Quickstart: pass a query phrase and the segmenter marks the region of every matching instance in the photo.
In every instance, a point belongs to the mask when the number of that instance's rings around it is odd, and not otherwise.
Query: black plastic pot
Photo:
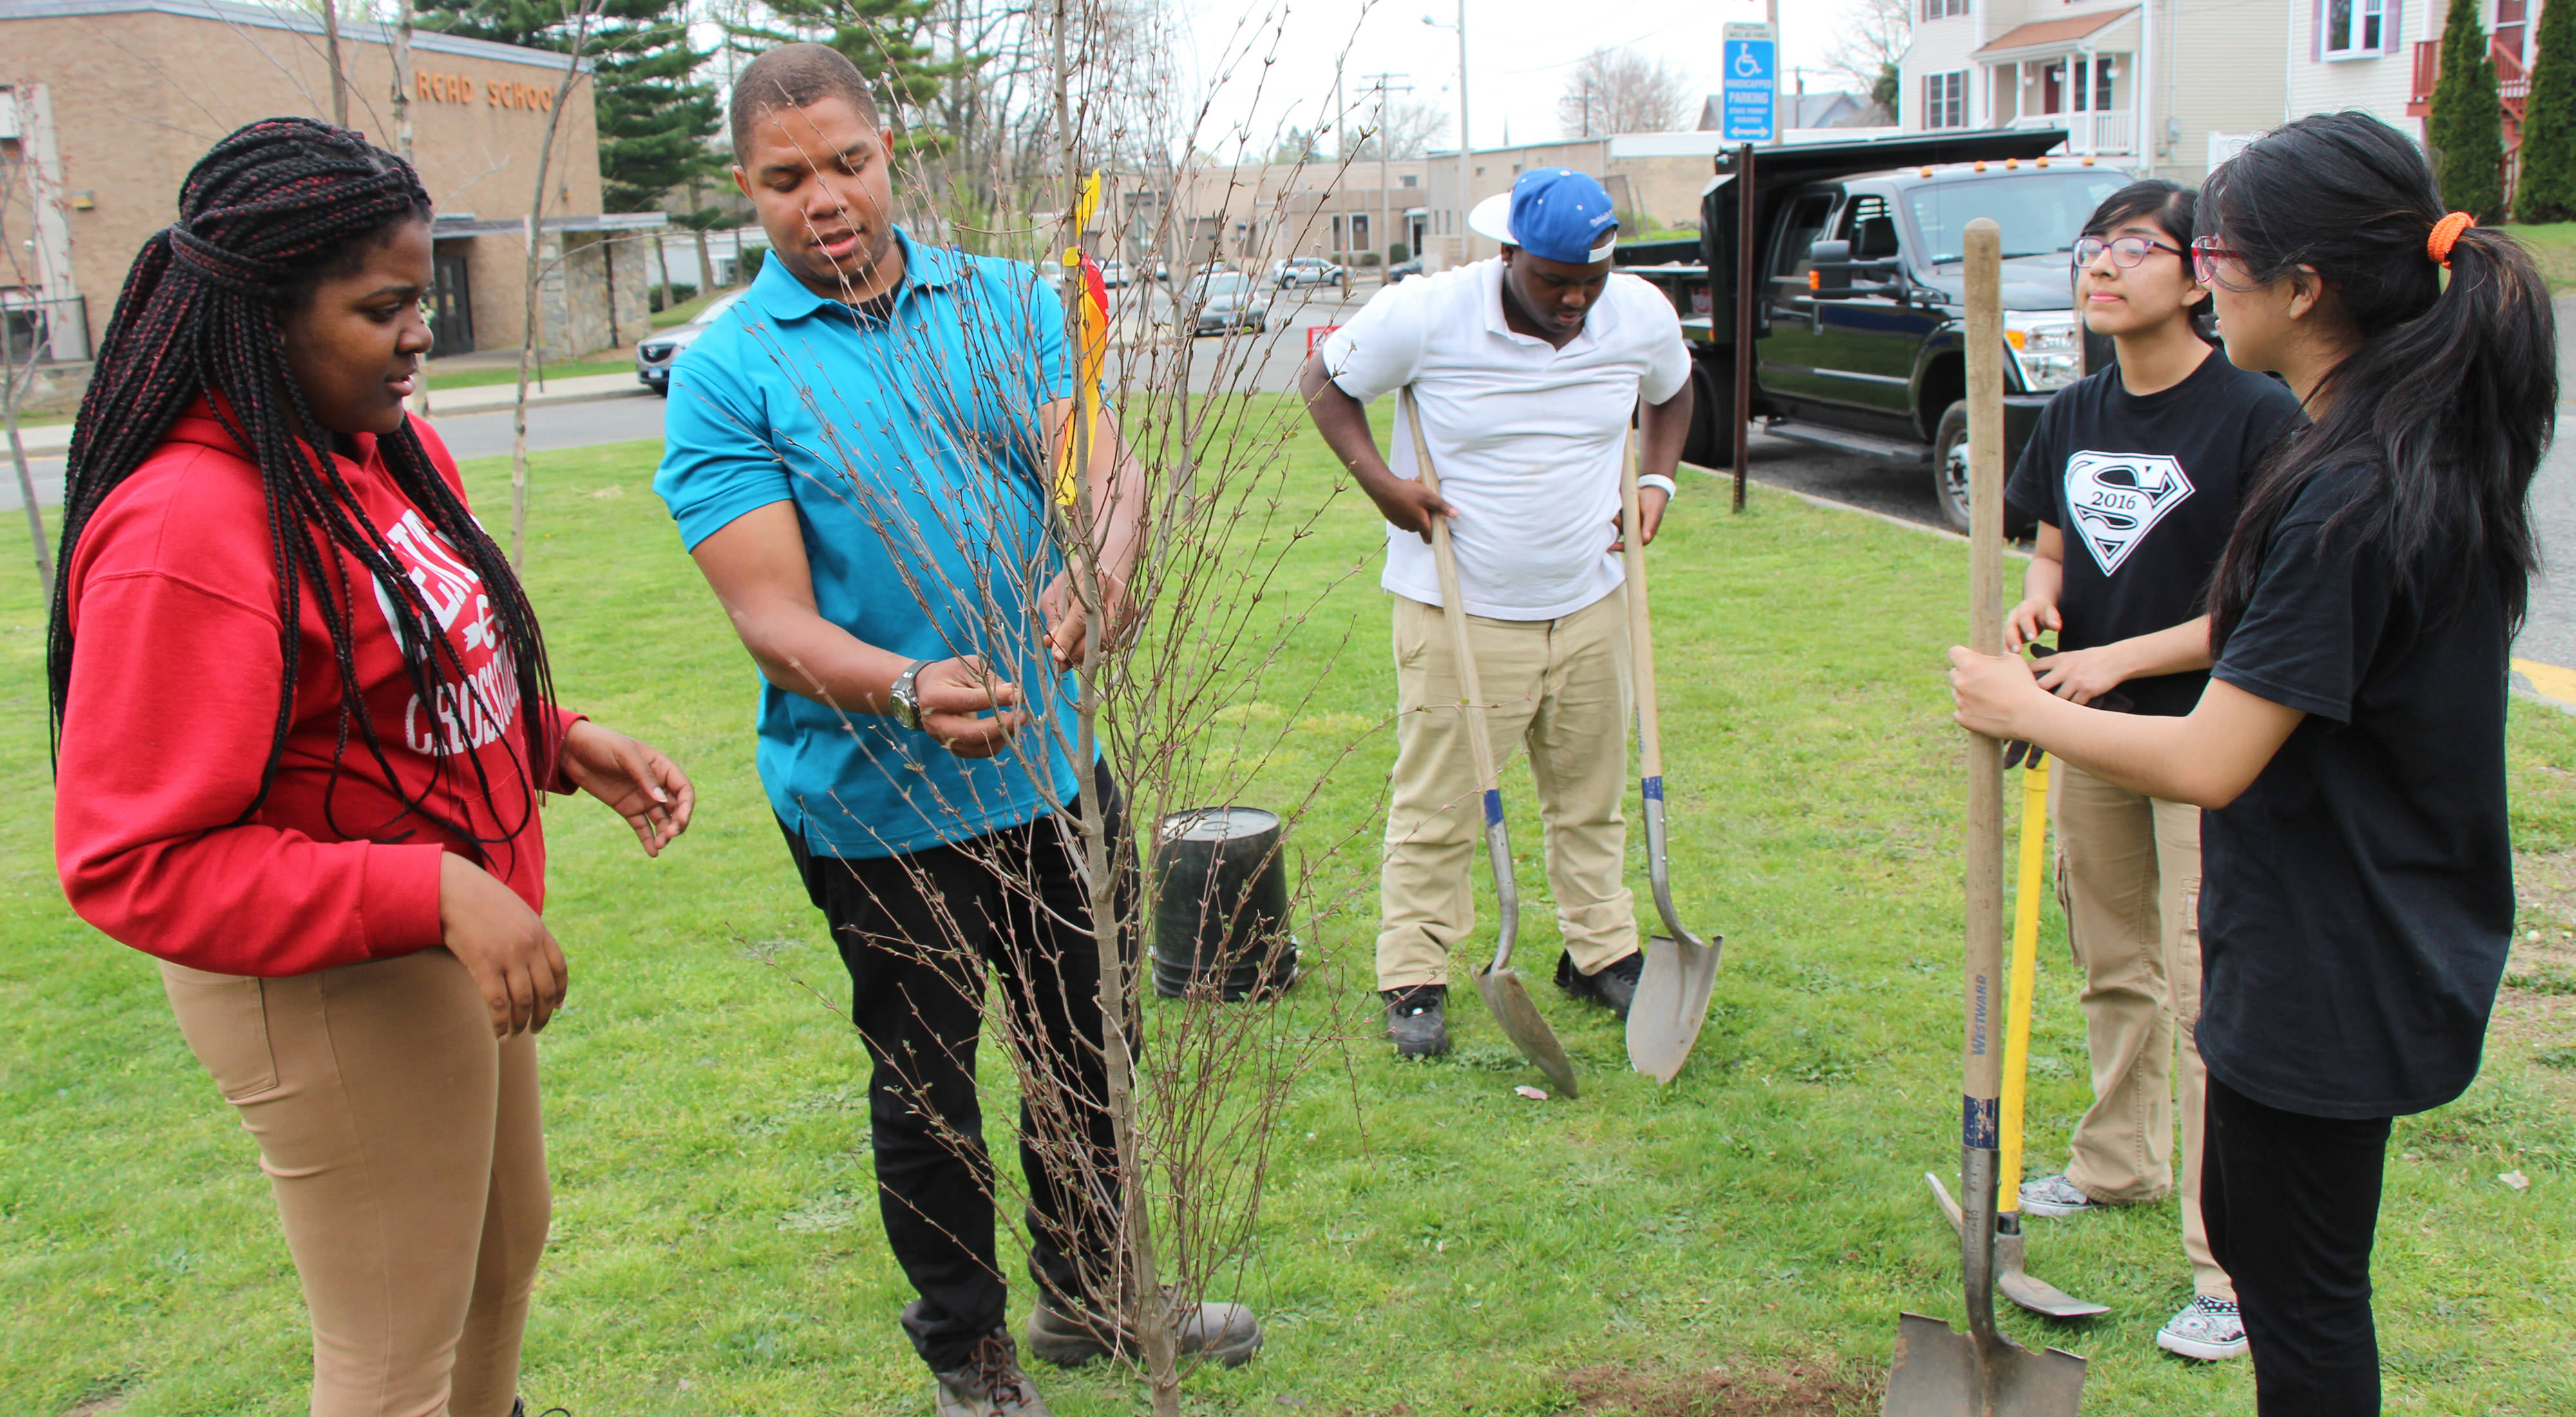
[[[1165,816],[1155,836],[1152,859],[1156,896],[1153,950],[1155,992],[1166,999],[1210,992],[1227,1002],[1277,995],[1295,983],[1299,970],[1298,944],[1286,929],[1287,892],[1283,823],[1275,814],[1255,807],[1229,806],[1195,809]]]

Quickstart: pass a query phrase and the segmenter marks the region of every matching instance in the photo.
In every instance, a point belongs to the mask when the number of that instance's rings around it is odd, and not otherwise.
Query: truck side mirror
[[[1812,244],[1810,254],[1809,285],[1811,294],[1818,300],[1843,300],[1851,298],[1851,269],[1850,242],[1843,240],[1819,240]]]

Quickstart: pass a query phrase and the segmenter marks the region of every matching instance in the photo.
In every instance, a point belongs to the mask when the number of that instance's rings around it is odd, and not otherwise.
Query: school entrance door
[[[435,250],[433,283],[429,297],[436,354],[466,354],[476,349],[470,295],[469,248],[464,242],[443,244]]]

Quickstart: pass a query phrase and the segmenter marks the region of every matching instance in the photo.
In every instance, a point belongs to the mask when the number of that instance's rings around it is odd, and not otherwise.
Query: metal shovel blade
[[[2000,1336],[1992,1346],[1983,1348],[1972,1335],[1958,1332],[1937,1318],[1903,1312],[1881,1417],[2078,1417],[2086,1364],[2081,1357],[2053,1348],[2035,1354]]]
[[[1478,989],[1498,1025],[1517,1050],[1556,1084],[1564,1097],[1578,1096],[1576,1071],[1558,1039],[1540,1015],[1519,974],[1507,967],[1482,969],[1475,977]]]
[[[1995,1236],[1997,1285],[2006,1298],[2027,1311],[2058,1319],[2086,1318],[2110,1312],[2107,1305],[2077,1299],[2028,1273],[2025,1267],[2025,1236],[2017,1231]],[[1927,1171],[1924,1178],[1955,1232],[1965,1229],[1964,1212],[1937,1175]]]
[[[1656,934],[1650,940],[1626,1027],[1626,1045],[1632,1069],[1653,1076],[1661,1085],[1670,1083],[1687,1061],[1706,1019],[1723,941],[1712,944],[1686,935],[1680,938]]]

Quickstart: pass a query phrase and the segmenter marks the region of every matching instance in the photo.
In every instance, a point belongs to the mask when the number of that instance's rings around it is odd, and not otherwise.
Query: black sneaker
[[[1605,966],[1596,973],[1587,975],[1578,970],[1569,954],[1561,953],[1555,976],[1555,985],[1574,998],[1600,1004],[1608,1008],[1616,1018],[1624,1020],[1630,1011],[1643,966],[1643,953],[1634,952]]]
[[[980,1340],[958,1367],[933,1373],[937,1386],[934,1396],[937,1417],[1051,1417],[1051,1413],[1017,1361],[1016,1347],[1006,1332],[998,1328]]]
[[[1380,991],[1386,1002],[1385,1013],[1389,1037],[1394,1040],[1398,1058],[1431,1056],[1446,1053],[1451,1046],[1445,1024],[1445,998],[1448,986],[1434,984]]]
[[[514,1398],[514,1405],[509,1417],[528,1417],[524,1397]],[[547,1409],[540,1417],[573,1417],[568,1408],[557,1407]]]

